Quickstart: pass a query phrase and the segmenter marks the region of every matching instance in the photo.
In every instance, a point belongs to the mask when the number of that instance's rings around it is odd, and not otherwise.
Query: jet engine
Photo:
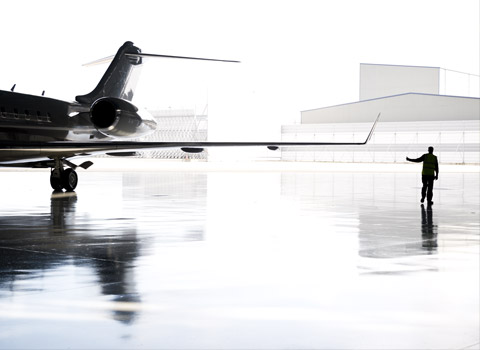
[[[131,103],[123,99],[110,97],[106,97],[96,100],[92,105],[90,111],[90,120],[99,132],[106,136],[116,138],[135,138],[140,137],[155,131],[156,127],[156,123],[151,115],[145,110],[141,111]]]

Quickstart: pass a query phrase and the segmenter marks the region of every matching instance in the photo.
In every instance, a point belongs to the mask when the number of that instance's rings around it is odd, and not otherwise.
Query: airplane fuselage
[[[71,124],[68,119],[68,104],[63,101],[46,98],[42,96],[36,96],[6,91],[0,91],[0,141],[55,141],[66,140]]]
[[[51,142],[58,141],[73,141],[77,142],[102,141],[137,138],[154,131],[156,127],[156,123],[147,113],[138,111],[136,107],[129,102],[119,99],[100,99],[91,105],[74,102],[69,102],[45,97],[0,90],[0,146],[13,144]],[[0,148],[0,164],[10,164],[14,161],[18,162],[39,160],[37,151],[30,152],[26,150],[14,152]],[[99,116],[106,117],[109,122],[98,125]],[[91,117],[94,110],[97,115],[96,120]]]

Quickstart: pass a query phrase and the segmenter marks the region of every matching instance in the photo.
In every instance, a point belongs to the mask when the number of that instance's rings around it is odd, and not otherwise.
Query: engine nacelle
[[[116,138],[135,138],[140,137],[155,131],[156,127],[156,123],[151,115],[146,111],[141,111],[135,106],[126,100],[110,97],[105,97],[97,100],[92,104],[90,112],[90,118],[92,123],[99,132],[106,136]]]

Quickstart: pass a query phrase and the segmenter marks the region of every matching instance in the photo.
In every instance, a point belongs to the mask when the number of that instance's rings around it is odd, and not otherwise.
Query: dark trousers
[[[422,180],[423,186],[421,191],[422,197],[423,200],[426,196],[427,197],[427,201],[432,201],[433,195],[433,189],[435,176],[433,175],[422,175]]]

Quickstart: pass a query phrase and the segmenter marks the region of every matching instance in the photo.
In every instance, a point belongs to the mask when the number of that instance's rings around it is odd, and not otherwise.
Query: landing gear
[[[52,168],[50,178],[50,183],[53,190],[58,191],[62,191],[63,188],[68,192],[74,191],[78,183],[78,176],[74,169],[70,168],[64,169],[61,159],[55,159],[55,166]]]
[[[91,161],[86,161],[79,165],[74,164],[65,158],[55,158],[48,162],[46,166],[51,167],[50,184],[54,191],[61,191],[64,189],[68,192],[74,191],[77,186],[78,182],[78,176],[75,170],[78,167],[80,167],[86,170],[93,164]],[[64,165],[68,166],[68,168],[64,169]]]
[[[66,169],[62,169],[58,172],[54,169],[52,170],[50,178],[50,183],[52,188],[56,191],[60,191],[64,189],[68,192],[74,191],[78,183],[78,176],[76,172],[71,167]]]
[[[62,178],[63,184],[63,188],[68,192],[69,192],[73,191],[76,187],[78,183],[78,176],[74,169],[70,168],[67,168],[63,173]]]
[[[53,174],[53,170],[50,177],[50,183],[53,190],[54,188],[54,191],[61,191],[63,187],[61,182],[61,178],[59,177],[55,177]]]

